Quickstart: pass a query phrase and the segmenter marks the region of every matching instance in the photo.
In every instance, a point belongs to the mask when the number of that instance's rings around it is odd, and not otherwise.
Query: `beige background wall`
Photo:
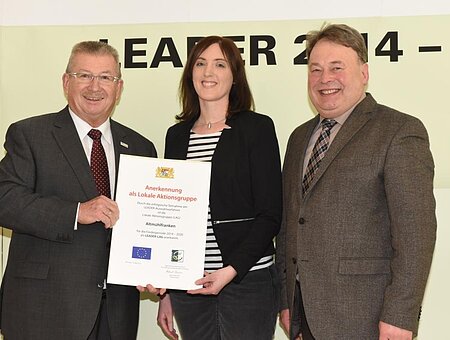
[[[275,10],[274,16],[277,20],[264,21],[178,22],[145,24],[138,18],[135,24],[57,25],[46,26],[36,21],[31,26],[12,21],[1,9],[15,7],[7,1],[0,1],[0,65],[0,138],[1,142],[10,123],[29,116],[56,111],[66,105],[60,81],[72,46],[80,40],[108,39],[110,44],[116,47],[123,62],[129,54],[124,44],[131,39],[143,39],[144,43],[134,45],[134,50],[143,50],[145,55],[132,58],[133,63],[146,62],[146,68],[123,68],[125,87],[122,99],[114,115],[115,119],[137,130],[154,142],[161,156],[164,149],[164,137],[167,127],[174,123],[173,117],[179,110],[177,99],[177,88],[182,69],[164,61],[158,67],[150,68],[160,40],[170,38],[183,64],[187,53],[187,38],[214,34],[239,37],[237,44],[242,50],[258,111],[270,115],[275,122],[282,156],[290,133],[295,127],[314,115],[307,98],[305,65],[294,65],[294,59],[303,52],[305,45],[295,39],[311,29],[318,29],[324,21],[349,24],[368,35],[370,79],[368,89],[378,101],[420,118],[427,127],[436,166],[435,188],[438,205],[438,239],[432,271],[427,289],[418,340],[447,339],[445,323],[450,317],[449,269],[450,253],[446,247],[450,240],[448,228],[450,217],[447,207],[450,197],[450,161],[448,157],[450,138],[445,122],[450,113],[450,107],[446,105],[447,93],[450,86],[450,38],[448,34],[450,27],[450,10],[447,15],[373,16],[338,18],[301,19],[279,20],[282,15]],[[155,322],[157,304],[143,295],[139,339],[164,339]],[[276,65],[268,65],[266,58],[261,54],[256,65],[250,64],[251,42],[256,36],[266,36],[276,42],[272,51],[276,61]],[[403,53],[396,62],[388,56],[377,56],[375,50],[388,32],[398,39],[398,47]],[[5,262],[10,235],[9,231],[3,229],[2,248]],[[441,52],[419,52],[419,46],[426,45],[441,46]],[[162,55],[174,58],[175,54],[165,47]],[[279,328],[275,339],[286,339]],[[382,50],[394,48],[390,39]],[[75,20],[67,13],[67,22]],[[28,9],[22,13],[28,19],[29,13]],[[259,47],[264,48],[266,44],[260,43]],[[59,15],[56,20],[63,20]]]

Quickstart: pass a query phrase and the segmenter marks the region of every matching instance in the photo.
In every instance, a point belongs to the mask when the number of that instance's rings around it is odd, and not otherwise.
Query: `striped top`
[[[197,134],[191,130],[186,160],[206,161],[211,162],[215,149],[223,131],[221,131],[209,134]],[[208,206],[207,234],[206,238],[205,261],[205,270],[211,272],[223,268],[223,262],[220,250],[215,237],[211,219],[210,209]],[[249,270],[251,271],[268,267],[274,263],[273,254],[262,258]]]

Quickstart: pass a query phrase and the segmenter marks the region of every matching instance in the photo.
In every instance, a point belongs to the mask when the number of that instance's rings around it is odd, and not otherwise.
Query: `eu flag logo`
[[[151,260],[151,248],[139,247],[133,247],[132,256],[132,258],[141,259]]]

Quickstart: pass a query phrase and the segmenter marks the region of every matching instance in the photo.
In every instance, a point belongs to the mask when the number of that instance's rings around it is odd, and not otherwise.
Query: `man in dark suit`
[[[139,312],[139,292],[133,287],[105,284],[107,270],[111,229],[119,217],[119,208],[113,200],[116,174],[121,153],[156,157],[156,150],[151,142],[134,131],[110,119],[123,87],[117,50],[107,44],[93,41],[80,43],[74,46],[63,80],[63,87],[69,105],[59,112],[34,117],[12,124],[8,130],[5,143],[6,155],[0,163],[0,225],[12,229],[12,233],[7,266],[2,282],[1,329],[6,340],[112,339],[123,340],[136,338]],[[106,172],[98,179],[98,157],[104,160],[100,168]],[[91,136],[91,129],[97,130],[97,142]]]
[[[367,50],[362,36],[355,30],[345,25],[330,25],[307,35],[308,79],[309,98],[319,114],[295,130],[289,139],[283,170],[284,214],[282,228],[277,240],[277,261],[282,279],[282,298],[281,323],[295,340],[301,332],[303,339],[331,340],[412,339],[418,328],[418,317],[434,249],[436,233],[435,204],[433,193],[434,166],[426,130],[418,119],[377,103],[365,90],[368,80]]]

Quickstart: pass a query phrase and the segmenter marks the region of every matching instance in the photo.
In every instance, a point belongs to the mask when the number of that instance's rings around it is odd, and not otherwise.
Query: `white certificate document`
[[[129,285],[133,286],[151,284],[155,287],[187,290],[200,287],[193,283],[203,276],[209,197],[210,175],[211,164],[207,162],[159,159],[155,158],[125,155],[121,155],[116,190],[116,201],[119,207],[120,217],[113,229],[107,283]]]

